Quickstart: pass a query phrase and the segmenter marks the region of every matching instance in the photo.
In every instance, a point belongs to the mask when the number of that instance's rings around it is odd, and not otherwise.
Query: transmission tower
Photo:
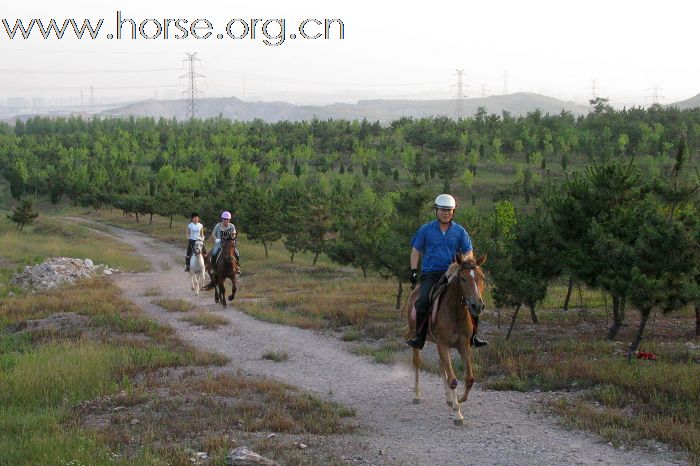
[[[201,62],[201,60],[196,57],[197,53],[196,52],[192,54],[187,53],[187,58],[182,61],[188,63],[188,71],[189,72],[179,77],[184,78],[188,78],[188,88],[182,93],[185,95],[187,102],[187,118],[191,120],[195,118],[196,102],[196,98],[201,92],[197,87],[196,78],[204,76],[196,72],[196,62]]]
[[[660,95],[660,92],[664,90],[663,89],[657,85],[654,85],[650,90],[652,91],[652,95],[648,95],[647,98],[651,98],[652,100],[652,104],[659,104],[660,99],[662,99],[666,96]]]
[[[592,80],[591,91],[591,100],[594,100],[598,98],[597,89],[597,80],[595,79]]]
[[[456,98],[456,110],[455,117],[458,119],[463,117],[463,104],[466,97],[464,90],[463,78],[464,74],[464,69],[456,69],[456,73],[457,79],[456,87],[457,91],[454,97]]]

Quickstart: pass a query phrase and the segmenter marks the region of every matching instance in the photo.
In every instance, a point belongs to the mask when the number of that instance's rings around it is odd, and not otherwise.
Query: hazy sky
[[[105,20],[98,39],[76,39],[71,28],[62,39],[43,39],[35,28],[30,39],[8,38],[4,25],[0,24],[0,50],[3,57],[0,76],[0,107],[11,97],[63,99],[64,104],[80,102],[81,89],[85,105],[89,105],[91,89],[94,102],[143,98],[178,98],[188,83],[179,77],[185,73],[185,52],[199,52],[198,72],[206,76],[197,80],[204,97],[234,96],[248,100],[284,100],[296,103],[350,102],[363,98],[449,98],[456,94],[456,68],[463,69],[466,97],[504,93],[504,75],[507,71],[507,92],[535,92],[584,103],[590,98],[594,78],[600,96],[611,97],[613,104],[649,104],[656,85],[661,104],[691,97],[700,92],[700,61],[696,57],[700,35],[696,26],[700,8],[692,2],[672,0],[663,2],[621,0],[557,1],[518,1],[510,0],[398,2],[360,0],[340,2],[303,0],[215,2],[173,1],[29,1],[5,3],[0,14],[12,27],[19,18],[27,25],[32,18],[41,18],[45,26],[52,17],[62,24],[64,19],[75,18],[80,25],[84,18]],[[205,40],[173,38],[177,31],[171,23],[170,38],[107,40],[107,34],[116,32],[116,10],[137,23],[152,18],[164,25],[166,18],[207,19],[213,24],[212,37]],[[216,39],[231,19],[286,19],[286,41],[277,47],[265,46],[258,22],[256,39]],[[289,34],[298,33],[298,24],[306,18],[340,18],[345,24],[345,39],[337,39],[337,27],[332,29],[332,40],[289,40]],[[149,21],[145,33],[154,35],[157,26]],[[268,30],[273,35],[279,31],[278,23],[271,23]],[[239,21],[231,32],[240,35],[243,31]],[[312,35],[318,26],[310,22],[306,30]],[[128,38],[132,26],[126,25],[123,30]]]

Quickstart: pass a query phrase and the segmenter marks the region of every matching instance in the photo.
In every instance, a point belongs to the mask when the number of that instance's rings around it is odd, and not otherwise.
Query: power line
[[[180,77],[183,78],[188,78],[188,88],[183,93],[186,97],[188,106],[187,111],[187,117],[191,120],[195,118],[196,98],[201,92],[197,87],[196,78],[204,76],[196,72],[196,62],[202,61],[196,57],[197,52],[191,54],[187,53],[187,58],[182,61],[187,62],[189,69],[188,73]]]

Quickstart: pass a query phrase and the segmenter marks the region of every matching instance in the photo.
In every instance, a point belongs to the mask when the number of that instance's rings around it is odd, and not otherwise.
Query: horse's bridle
[[[476,290],[477,297],[471,296],[467,298],[462,294],[460,297],[460,303],[467,308],[474,317],[478,317],[485,308],[485,304],[482,298],[479,290],[475,282],[474,286]],[[458,274],[464,270],[472,270],[472,273],[479,268],[479,266],[464,262],[460,266],[458,270]],[[475,279],[474,275],[471,277]]]
[[[230,262],[235,258],[235,243],[232,242],[236,241],[232,238],[224,238],[226,239],[222,239],[222,245],[221,247],[223,259]],[[232,249],[233,248],[234,249],[234,253],[230,256],[225,255],[224,252],[224,248],[223,243],[225,242],[229,242],[233,243]]]

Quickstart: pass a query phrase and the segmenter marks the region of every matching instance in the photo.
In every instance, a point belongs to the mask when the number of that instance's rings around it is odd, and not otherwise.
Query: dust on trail
[[[454,426],[450,417],[451,410],[445,405],[443,384],[437,375],[422,373],[422,405],[412,405],[413,372],[410,366],[402,364],[391,366],[375,364],[346,350],[348,344],[312,331],[258,321],[230,306],[225,309],[214,303],[212,290],[197,297],[191,292],[189,276],[183,269],[185,247],[177,248],[143,234],[109,226],[112,236],[133,246],[140,255],[153,266],[149,273],[121,274],[110,279],[123,289],[124,296],[138,305],[150,316],[173,327],[181,338],[203,349],[219,352],[231,358],[229,366],[217,370],[240,370],[251,375],[266,375],[313,392],[326,399],[338,402],[355,409],[361,429],[354,437],[362,452],[356,460],[371,464],[427,464],[450,465],[485,464],[543,465],[586,464],[635,465],[686,464],[681,455],[667,452],[616,449],[589,433],[562,429],[554,418],[538,414],[537,406],[547,395],[536,393],[502,392],[483,390],[478,381],[463,408],[465,427]],[[181,313],[168,312],[151,303],[153,297],[143,296],[145,290],[160,287],[163,297],[187,299],[210,312],[228,317],[232,324],[209,331],[180,321]],[[281,364],[260,358],[267,351],[286,351],[290,358]],[[246,280],[256,279],[244,275],[239,286],[244,288]],[[94,222],[78,218],[70,219],[90,224]]]

